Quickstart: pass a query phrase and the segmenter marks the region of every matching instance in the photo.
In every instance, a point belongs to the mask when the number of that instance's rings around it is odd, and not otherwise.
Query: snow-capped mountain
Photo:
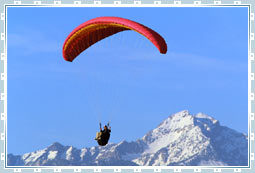
[[[98,146],[89,148],[77,149],[71,146],[64,146],[58,143],[55,143],[45,149],[25,154],[21,156],[16,156],[12,154],[8,154],[7,166],[24,166],[37,165],[63,166],[98,165],[103,166],[107,165],[116,166],[131,166],[135,165],[146,166],[166,166],[175,165],[198,166],[202,165],[219,166],[244,166],[248,165],[248,141],[247,136],[229,128],[220,125],[219,121],[207,115],[200,113],[196,115],[190,115],[188,111],[183,111],[170,116],[165,120],[156,128],[149,132],[144,136],[136,141],[132,142],[123,141],[117,144],[109,144],[103,147]]]

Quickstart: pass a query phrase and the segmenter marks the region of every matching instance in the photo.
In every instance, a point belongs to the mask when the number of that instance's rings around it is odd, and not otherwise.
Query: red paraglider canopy
[[[63,46],[63,55],[64,59],[71,62],[82,52],[92,45],[101,40],[107,37],[122,31],[128,30],[132,30],[137,32],[141,34],[151,41],[158,49],[164,55],[167,51],[167,45],[165,41],[158,33],[147,27],[143,25],[133,21],[126,19],[118,17],[99,17],[90,20],[80,25],[72,31],[66,39]]]

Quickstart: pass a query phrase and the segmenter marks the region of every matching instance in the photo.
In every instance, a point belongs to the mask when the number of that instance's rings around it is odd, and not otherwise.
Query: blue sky
[[[8,130],[8,153],[22,154],[44,148],[57,141],[65,145],[72,145],[79,148],[98,145],[94,139],[99,120],[106,124],[110,119],[113,131],[110,141],[116,143],[125,140],[129,141],[136,140],[155,127],[170,115],[183,110],[188,110],[192,114],[202,112],[219,120],[221,124],[227,126],[243,133],[247,133],[248,125],[248,16],[247,8],[224,8],[219,8],[8,8],[8,51]],[[71,63],[64,60],[62,56],[62,47],[65,39],[72,30],[80,24],[88,20],[100,16],[115,16],[127,18],[143,24],[153,29],[164,37],[168,45],[168,51],[166,55],[161,55],[149,40],[134,31],[126,31],[108,38],[92,46]]]

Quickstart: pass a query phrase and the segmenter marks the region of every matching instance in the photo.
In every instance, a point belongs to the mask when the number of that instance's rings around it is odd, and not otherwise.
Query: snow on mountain
[[[234,130],[220,125],[219,121],[209,116],[202,113],[192,116],[186,109],[170,116],[157,127],[149,132],[140,139],[132,142],[123,141],[117,144],[109,144],[103,147],[97,146],[89,148],[77,149],[72,146],[64,146],[58,143],[55,143],[45,149],[25,154],[22,156],[14,156],[13,154],[9,154],[7,163],[9,166],[36,165],[56,165],[60,166],[67,165],[67,166],[72,165],[76,166],[83,165],[92,165],[131,166],[137,165],[148,166],[184,165],[189,166],[209,165],[216,166],[243,166],[248,165],[248,141],[246,135],[239,133]]]

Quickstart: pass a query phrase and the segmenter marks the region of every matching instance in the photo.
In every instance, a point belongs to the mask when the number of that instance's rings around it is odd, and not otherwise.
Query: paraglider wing
[[[141,34],[151,41],[158,49],[164,55],[167,51],[167,46],[165,41],[158,33],[147,27],[143,25],[133,21],[126,19],[118,17],[99,17],[90,20],[80,25],[72,31],[66,39],[63,46],[63,55],[64,59],[71,62],[82,52],[92,45],[101,40],[114,34],[127,30],[132,30],[137,32]]]

